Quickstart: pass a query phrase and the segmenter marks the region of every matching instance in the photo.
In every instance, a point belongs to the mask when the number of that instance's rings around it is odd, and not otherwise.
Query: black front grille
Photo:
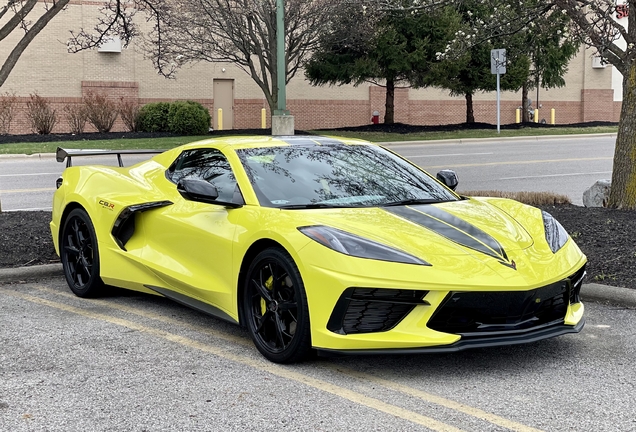
[[[508,333],[527,329],[558,321],[563,322],[569,302],[570,292],[568,280],[564,280],[535,290],[520,292],[451,292],[429,321],[428,327],[441,332],[461,334],[467,336],[499,335],[503,332]]]
[[[334,309],[327,326],[328,330],[341,334],[364,333],[387,331],[394,327],[418,304],[429,304],[422,299],[429,291],[397,289],[355,288],[349,288],[343,292]]]

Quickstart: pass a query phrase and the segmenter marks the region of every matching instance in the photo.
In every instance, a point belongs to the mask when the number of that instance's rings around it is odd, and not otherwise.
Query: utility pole
[[[491,73],[496,74],[497,92],[497,108],[496,106],[497,114],[497,133],[500,134],[500,75],[506,73],[506,49],[492,49],[491,52]]]
[[[286,108],[286,64],[285,41],[284,8],[284,0],[276,0],[276,33],[277,39],[276,50],[277,66],[276,64],[277,76],[277,85],[278,89],[277,96],[277,107],[272,116],[272,135],[294,135],[294,118]]]

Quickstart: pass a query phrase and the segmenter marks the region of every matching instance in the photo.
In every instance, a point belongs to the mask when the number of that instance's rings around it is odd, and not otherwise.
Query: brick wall
[[[611,121],[618,122],[620,119],[621,112],[622,106],[622,101],[614,101],[613,104],[613,112],[614,110],[613,116],[613,120]]]
[[[271,127],[270,122],[270,117],[268,105],[264,99],[240,99],[234,101],[234,129],[256,129],[261,127],[261,112],[262,108],[266,108],[267,111],[266,118],[267,127]]]
[[[369,101],[359,100],[301,100],[297,99],[288,101],[287,106],[291,113],[295,118],[295,128],[301,130],[305,130],[321,128],[333,128],[350,125],[361,125],[370,123],[371,113],[369,105]]]
[[[614,104],[613,97],[615,92],[611,89],[581,89],[582,119],[583,122],[594,121],[614,121]]]
[[[301,130],[306,130],[370,124],[372,112],[378,110],[382,121],[384,117],[384,88],[369,86],[369,100],[330,100],[296,99],[288,100],[288,108],[295,117],[295,128]],[[545,101],[539,112],[539,118],[550,122],[550,109],[556,109],[556,124],[566,124],[597,120],[618,122],[620,116],[621,102],[613,102],[611,90],[586,90],[582,92],[582,101]],[[434,125],[464,123],[466,114],[465,100],[409,100],[409,89],[396,89],[395,110],[395,121],[415,125]],[[82,94],[86,95],[88,91],[103,93],[118,101],[122,98],[137,100],[141,105],[155,102],[177,100],[165,98],[138,98],[139,88],[137,82],[91,81],[82,81]],[[234,104],[234,129],[261,128],[261,109],[266,108],[266,117],[267,127],[271,127],[269,108],[263,98],[256,99],[235,99]],[[69,104],[80,104],[82,99],[78,97],[73,98],[47,97],[58,114],[58,120],[53,133],[63,133],[69,130],[64,113],[64,107]],[[25,112],[29,97],[17,97],[17,114],[13,121],[10,132],[14,134],[31,133]],[[475,121],[496,124],[496,101],[476,100],[474,104]],[[514,123],[518,101],[501,101],[501,124]],[[200,103],[212,112],[214,105],[213,99],[191,99]],[[114,132],[127,130],[119,117],[113,128]],[[87,123],[86,132],[91,132],[95,129]]]

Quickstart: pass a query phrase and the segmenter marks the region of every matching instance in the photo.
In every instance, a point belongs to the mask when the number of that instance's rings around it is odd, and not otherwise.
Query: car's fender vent
[[[570,277],[558,282],[534,290],[517,292],[451,292],[430,319],[427,327],[441,332],[459,334],[463,336],[480,337],[514,333],[564,320],[569,304],[579,302],[579,293],[585,271],[583,268]]]
[[[420,304],[429,304],[423,298],[429,291],[398,289],[361,288],[348,288],[342,294],[335,306],[327,326],[330,331],[341,334],[366,333],[386,331],[394,327],[416,306]]]

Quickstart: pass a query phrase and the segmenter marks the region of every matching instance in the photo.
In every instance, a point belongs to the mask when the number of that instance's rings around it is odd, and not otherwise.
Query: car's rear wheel
[[[60,255],[66,280],[71,290],[79,297],[93,297],[99,295],[103,290],[104,284],[100,277],[100,271],[99,255],[95,231],[89,216],[84,210],[79,208],[71,211],[67,217],[64,223],[60,240]]]
[[[291,363],[303,360],[311,351],[310,322],[306,296],[302,279],[294,262],[287,252],[280,248],[269,248],[258,254],[249,267],[245,280],[243,302],[243,314],[250,334],[258,350],[270,361],[278,363]]]

